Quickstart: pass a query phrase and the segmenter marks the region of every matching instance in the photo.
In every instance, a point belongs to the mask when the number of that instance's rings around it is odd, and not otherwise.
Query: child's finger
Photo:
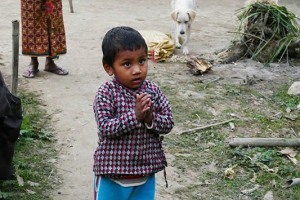
[[[136,97],[136,102],[142,102],[146,101],[150,98],[151,99],[149,95],[145,93],[141,93],[143,94],[137,94]]]

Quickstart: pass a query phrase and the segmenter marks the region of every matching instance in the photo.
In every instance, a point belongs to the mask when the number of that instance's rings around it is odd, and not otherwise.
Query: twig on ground
[[[179,133],[180,135],[183,134],[194,132],[199,130],[203,130],[204,129],[209,128],[220,125],[228,123],[236,119],[233,118],[222,122],[212,124],[200,127],[187,130],[183,131],[180,133]]]
[[[58,167],[56,168],[66,172],[73,173],[72,171],[61,168]]]
[[[52,174],[54,169],[52,167],[52,169],[48,177],[49,180]]]
[[[216,82],[221,79],[223,78],[219,77],[210,81],[205,84],[204,89],[206,89],[210,83]]]

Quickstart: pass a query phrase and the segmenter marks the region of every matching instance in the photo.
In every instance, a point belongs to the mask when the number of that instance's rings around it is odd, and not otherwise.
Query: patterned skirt
[[[66,41],[62,9],[62,4],[61,0],[21,0],[21,9],[22,31],[22,54],[36,57],[41,56],[46,56],[55,57],[61,54],[66,54]]]

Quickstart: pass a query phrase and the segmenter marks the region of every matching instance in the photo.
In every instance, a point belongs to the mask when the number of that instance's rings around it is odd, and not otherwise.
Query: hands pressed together
[[[138,120],[141,122],[147,123],[149,125],[153,124],[152,123],[153,101],[152,103],[151,99],[151,95],[150,95],[146,93],[141,93],[143,94],[137,94],[136,97],[136,105],[135,112]]]

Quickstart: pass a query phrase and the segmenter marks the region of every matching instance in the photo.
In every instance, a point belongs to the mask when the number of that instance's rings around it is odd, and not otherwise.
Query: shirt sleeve
[[[157,134],[166,134],[170,132],[174,126],[173,116],[171,108],[166,96],[165,96],[157,85],[156,86],[155,84],[153,89],[155,93],[154,98],[154,109],[152,123],[153,127],[152,128],[153,132]]]
[[[138,128],[142,126],[141,122],[137,120],[134,110],[130,110],[119,115],[115,115],[115,104],[114,99],[112,95],[107,88],[100,88],[97,93],[94,102],[93,107],[98,130],[98,136],[101,138],[110,138],[119,137],[125,134],[127,134]]]

